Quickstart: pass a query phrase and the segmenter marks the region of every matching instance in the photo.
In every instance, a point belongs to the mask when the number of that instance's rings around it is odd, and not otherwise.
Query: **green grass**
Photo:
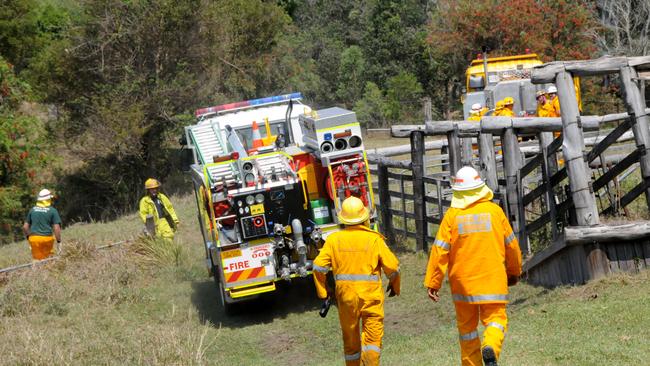
[[[310,280],[298,281],[291,286],[282,285],[277,292],[240,306],[232,316],[226,316],[220,307],[217,289],[203,267],[203,250],[197,225],[193,197],[172,197],[182,223],[177,238],[178,247],[143,250],[142,245],[130,245],[97,251],[93,246],[138,235],[142,227],[134,214],[114,222],[77,225],[65,229],[63,235],[67,243],[61,261],[0,277],[0,352],[3,364],[48,364],[247,365],[342,365],[342,347],[336,307],[325,320],[317,315],[320,306]],[[601,362],[619,365],[643,365],[650,355],[646,340],[650,338],[647,305],[650,301],[650,272],[645,271],[632,275],[618,275],[580,287],[568,287],[548,290],[523,284],[513,288],[509,330],[504,347],[502,365],[591,365]],[[448,286],[443,287],[441,304],[433,304],[426,296],[422,283],[427,258],[422,254],[401,252],[403,293],[400,297],[386,299],[383,365],[455,365],[460,362],[454,313]],[[23,242],[0,248],[0,258],[7,263],[20,261],[9,256],[29,259],[29,250]],[[147,255],[158,260],[141,260]]]

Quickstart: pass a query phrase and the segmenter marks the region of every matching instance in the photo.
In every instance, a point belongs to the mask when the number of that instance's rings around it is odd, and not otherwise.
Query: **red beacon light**
[[[530,54],[531,52],[532,51],[528,48],[525,49],[525,54]]]
[[[481,60],[482,58],[482,53],[478,53],[476,57],[477,60]]]
[[[238,160],[240,156],[239,152],[235,152],[237,151],[233,152],[230,155],[231,160]]]

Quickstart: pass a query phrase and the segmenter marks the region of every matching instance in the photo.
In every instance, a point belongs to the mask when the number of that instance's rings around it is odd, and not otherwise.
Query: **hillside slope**
[[[283,286],[279,292],[242,306],[234,316],[228,317],[221,311],[216,287],[203,268],[203,255],[192,196],[173,197],[182,223],[178,237],[178,248],[170,248],[162,255],[148,257],[137,254],[132,245],[97,251],[93,247],[137,235],[142,228],[133,214],[111,223],[76,225],[64,230],[64,259],[52,264],[0,277],[0,364],[64,364],[231,365],[341,365],[343,360],[336,308],[324,320],[317,316],[320,301],[316,300],[310,280],[291,286]],[[647,271],[632,275],[621,274],[580,287],[549,290],[525,285],[517,285],[512,292],[511,319],[502,365],[592,365],[600,362],[619,365],[644,365],[649,357],[650,321],[647,316],[650,299],[650,276]],[[443,299],[440,304],[430,303],[421,284],[427,258],[423,254],[399,253],[404,276],[402,296],[387,300],[383,360],[383,365],[458,365],[459,352],[452,305],[448,287],[442,289]],[[1,266],[29,260],[28,248],[24,242],[0,248]]]

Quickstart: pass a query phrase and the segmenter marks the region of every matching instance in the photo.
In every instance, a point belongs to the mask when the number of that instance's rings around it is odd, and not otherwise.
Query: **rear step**
[[[269,283],[255,284],[251,285],[231,288],[228,290],[230,295],[234,299],[241,298],[245,297],[264,293],[274,291],[276,288],[275,282],[271,282]]]

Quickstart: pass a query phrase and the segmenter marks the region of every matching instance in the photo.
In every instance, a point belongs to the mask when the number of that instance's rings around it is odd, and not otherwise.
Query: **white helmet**
[[[457,191],[466,191],[471,190],[482,187],[485,183],[481,178],[478,172],[473,168],[469,166],[465,166],[460,169],[453,178],[452,190]]]
[[[480,111],[482,107],[480,103],[474,103],[473,105],[472,103],[471,110],[474,111]]]
[[[51,192],[47,189],[42,189],[39,193],[37,199],[37,201],[43,201],[48,200],[52,198],[52,196]]]
[[[557,88],[553,85],[552,85],[547,88],[547,93],[551,94],[556,93],[557,93]]]

